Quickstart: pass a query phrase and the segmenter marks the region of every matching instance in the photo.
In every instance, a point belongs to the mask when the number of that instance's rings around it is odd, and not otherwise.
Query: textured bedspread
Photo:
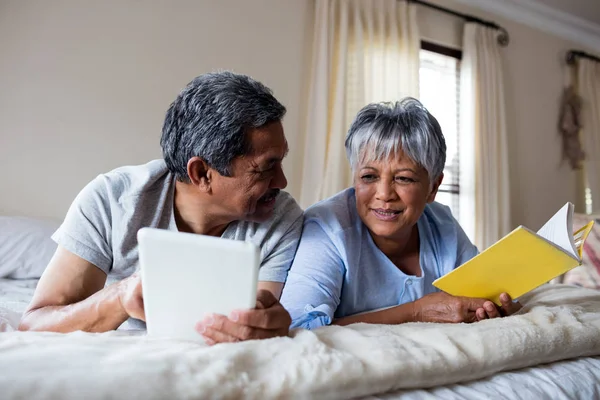
[[[22,280],[0,279],[0,332],[11,331],[15,330],[17,326],[21,315],[27,306],[32,296],[38,281],[37,279],[33,280]]]
[[[547,285],[522,298],[525,307],[520,315],[468,325],[408,324],[393,326],[356,325],[349,327],[328,327],[313,331],[294,331],[293,337],[208,347],[189,342],[153,339],[145,336],[122,332],[99,334],[75,333],[67,334],[9,332],[0,334],[0,386],[3,398],[157,398],[344,398],[364,396],[399,389],[425,388],[477,379],[499,372],[580,356],[600,354],[600,292],[561,285]]]

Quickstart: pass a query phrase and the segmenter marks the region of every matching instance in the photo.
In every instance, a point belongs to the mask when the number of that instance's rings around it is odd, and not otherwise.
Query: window
[[[419,90],[420,100],[423,104],[438,121],[442,129],[447,147],[446,162],[443,182],[435,200],[450,207],[455,218],[460,221],[459,208],[459,197],[460,193],[459,176],[459,89],[460,67],[460,51],[445,48],[427,43],[423,43],[420,53]]]
[[[586,186],[585,191],[585,200],[586,214],[592,214],[592,209],[593,211],[592,204],[592,198],[591,191],[589,187],[590,186]]]

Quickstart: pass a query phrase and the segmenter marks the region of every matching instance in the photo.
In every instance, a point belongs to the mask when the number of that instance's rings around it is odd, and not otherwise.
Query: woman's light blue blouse
[[[309,329],[330,324],[333,319],[398,305],[416,300],[425,295],[437,291],[432,282],[475,256],[478,252],[452,215],[448,207],[435,202],[427,205],[417,224],[420,241],[420,264],[422,271],[421,277],[406,275],[387,258],[375,244],[367,228],[362,222],[357,213],[354,188],[349,188],[328,199],[318,203],[306,210],[303,233],[281,297],[281,303],[290,313],[293,321],[291,326]]]

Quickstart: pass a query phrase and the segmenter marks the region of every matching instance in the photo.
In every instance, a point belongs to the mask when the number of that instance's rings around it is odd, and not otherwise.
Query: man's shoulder
[[[270,218],[262,222],[254,222],[241,220],[236,222],[228,228],[224,237],[229,238],[233,238],[252,241],[261,247],[261,251],[266,254],[270,252],[274,246],[278,245],[284,236],[287,240],[296,241],[299,239],[302,229],[303,215],[303,211],[292,196],[289,193],[281,191],[277,197],[273,212]]]
[[[263,222],[259,222],[251,223],[254,229],[250,229],[256,232],[267,232],[267,236],[270,236],[280,234],[284,234],[294,226],[301,226],[303,219],[303,211],[294,198],[287,192],[281,191],[277,197],[273,212],[270,218]]]
[[[295,220],[303,215],[303,211],[291,194],[282,190],[278,195],[276,201],[273,214],[269,221],[273,222],[284,219],[288,220]]]
[[[164,160],[161,159],[157,160],[153,160],[145,164],[125,166],[120,167],[99,175],[95,180],[101,182],[113,195],[120,196],[126,194],[135,194],[148,188],[155,184],[169,172]]]
[[[155,160],[142,165],[120,167],[99,175],[85,186],[78,194],[70,208],[81,210],[85,215],[102,214],[119,218],[120,213],[127,209],[127,215],[136,214],[136,219],[140,213],[131,209],[142,203],[146,206],[141,212],[154,212],[157,200],[162,192],[169,191],[168,170],[163,160]]]

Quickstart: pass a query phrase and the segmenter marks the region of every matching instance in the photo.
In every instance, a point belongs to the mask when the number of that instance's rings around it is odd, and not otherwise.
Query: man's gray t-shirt
[[[138,230],[143,227],[177,230],[173,212],[175,179],[163,160],[154,160],[144,165],[123,167],[98,176],[81,191],[72,203],[62,224],[52,237],[63,248],[93,264],[107,274],[107,285],[132,275],[138,268],[139,261],[137,237]],[[267,221],[260,223],[244,221],[231,222],[221,237],[231,239],[249,241],[260,247],[261,264],[259,272],[259,281],[285,282],[289,268],[294,257],[302,230],[303,212],[294,199],[287,192],[279,192],[273,214]],[[139,322],[132,325],[140,327]]]

